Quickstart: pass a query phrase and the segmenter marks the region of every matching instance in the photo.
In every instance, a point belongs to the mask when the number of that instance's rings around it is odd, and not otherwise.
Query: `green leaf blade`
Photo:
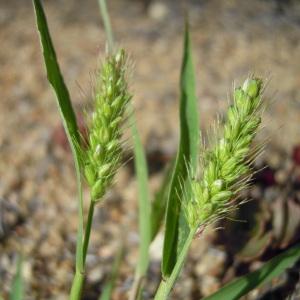
[[[18,259],[17,266],[17,270],[13,280],[10,293],[9,300],[22,300],[24,297],[24,293],[25,289],[23,279],[22,272],[23,260],[21,256],[19,256]]]
[[[184,44],[184,52],[181,71],[181,76],[180,87],[181,91],[180,104],[180,142],[171,183],[169,193],[166,216],[166,225],[163,251],[162,270],[163,277],[168,277],[176,263],[178,253],[179,239],[181,213],[182,185],[185,181],[188,175],[188,166],[195,168],[197,163],[199,132],[199,125],[197,109],[197,100],[195,90],[195,77],[191,49],[191,44],[188,26],[186,25]]]
[[[37,27],[39,31],[42,47],[44,60],[46,68],[48,80],[54,90],[63,122],[70,144],[74,144],[73,140],[74,138],[79,145],[80,141],[79,134],[77,126],[75,114],[71,103],[69,93],[62,76],[57,60],[56,55],[49,31],[45,14],[42,6],[40,0],[33,0],[35,10]]]
[[[167,204],[168,196],[169,191],[172,177],[174,165],[174,161],[172,161],[170,165],[167,169],[163,180],[159,190],[157,192],[151,205],[151,240],[153,241],[155,238],[159,230],[164,219]]]
[[[129,299],[140,299],[143,287],[144,281],[145,276],[148,268],[149,262],[149,249],[151,241],[151,211],[150,194],[148,184],[148,172],[146,159],[143,147],[139,136],[134,117],[131,118],[132,122],[131,126],[134,145],[134,155],[135,169],[137,178],[138,190],[139,222],[139,233],[140,237],[139,250],[139,254],[138,261],[135,272],[135,276],[130,295]]]
[[[83,236],[83,212],[82,191],[80,169],[80,155],[79,150],[80,140],[80,136],[77,125],[76,118],[71,102],[68,90],[64,82],[57,60],[55,51],[48,27],[44,10],[40,0],[33,0],[33,4],[36,18],[36,22],[39,33],[48,80],[54,90],[63,125],[73,154],[77,178],[78,198],[79,203],[78,207],[79,223],[76,248],[76,268],[82,271],[83,269],[82,244]]]
[[[268,282],[274,278],[278,276],[288,268],[295,264],[299,260],[300,256],[300,245],[298,244],[275,257],[266,263],[259,269],[246,275],[239,278],[229,283],[212,295],[203,299],[206,300],[237,300],[255,288],[263,284]]]

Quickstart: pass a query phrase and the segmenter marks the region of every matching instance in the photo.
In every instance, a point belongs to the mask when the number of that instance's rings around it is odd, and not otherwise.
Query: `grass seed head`
[[[191,193],[187,193],[186,200],[184,203],[184,207],[187,219],[191,229],[218,219],[223,216],[236,206],[231,200],[235,199],[240,191],[245,188],[250,177],[250,166],[253,158],[249,159],[250,153],[250,146],[256,134],[261,121],[261,100],[262,82],[260,79],[250,78],[245,81],[243,85],[234,91],[233,103],[228,110],[226,121],[224,127],[224,135],[211,150],[206,150],[204,154],[203,166],[201,166],[202,172],[199,180],[193,179],[189,180]]]
[[[131,98],[131,96],[128,91],[128,87],[126,78],[127,64],[127,58],[124,50],[120,50],[115,54],[110,56],[105,60],[97,77],[98,81],[96,85],[94,99],[93,113],[88,126],[89,130],[88,145],[86,150],[84,150],[84,172],[87,182],[91,189],[91,196],[93,201],[98,201],[104,194],[107,189],[111,184],[114,176],[121,163],[121,151],[122,147],[121,136],[121,127],[127,105]]]

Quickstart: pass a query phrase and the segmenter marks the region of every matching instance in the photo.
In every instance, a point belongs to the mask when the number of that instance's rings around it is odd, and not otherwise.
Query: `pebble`
[[[95,283],[100,281],[103,277],[104,273],[103,272],[103,267],[99,265],[96,265],[96,267],[94,267],[90,270],[88,272],[88,279],[91,283]]]
[[[162,233],[158,233],[158,234],[154,240],[151,244],[150,249],[150,256],[151,260],[156,261],[161,261],[162,256],[162,252],[164,240],[164,237]]]
[[[288,173],[284,170],[278,170],[275,174],[275,178],[277,183],[282,185],[283,184],[287,181]]]
[[[216,277],[208,275],[206,275],[202,277],[199,283],[200,289],[203,295],[204,296],[208,296],[215,292],[219,289],[221,285],[219,281]]]
[[[148,9],[148,15],[153,19],[156,21],[160,21],[166,18],[166,17],[169,13],[169,9],[167,5],[164,2],[160,1],[153,1],[150,5]]]
[[[195,272],[198,277],[202,278],[202,276],[207,275],[213,276],[216,277],[220,275],[223,271],[227,256],[225,252],[218,249],[217,248],[209,247],[206,253],[203,254],[202,257],[195,267]]]
[[[182,276],[178,278],[178,281],[173,290],[175,295],[177,294],[177,297],[181,299],[189,299],[193,285],[193,281],[191,278],[184,276],[184,279],[183,276]]]

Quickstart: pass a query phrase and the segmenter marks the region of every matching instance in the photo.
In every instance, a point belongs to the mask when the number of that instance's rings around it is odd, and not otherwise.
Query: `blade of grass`
[[[288,268],[294,265],[300,258],[300,246],[299,244],[285,251],[279,255],[273,258],[262,266],[261,268],[257,270],[239,278],[229,283],[212,295],[203,299],[205,300],[235,300],[239,299],[255,288],[272,280],[273,278],[278,276]]]
[[[148,185],[148,172],[146,160],[144,151],[138,132],[134,118],[132,116],[132,125],[131,125],[134,144],[134,154],[135,168],[137,177],[138,185],[138,192],[139,214],[139,232],[140,236],[139,253],[138,263],[136,268],[135,277],[130,297],[130,299],[139,299],[143,286],[143,281],[147,271],[149,262],[149,248],[151,241],[151,208],[149,196],[150,195]]]
[[[23,260],[21,256],[19,256],[18,259],[17,264],[17,268],[15,276],[14,276],[12,284],[10,293],[9,300],[22,300],[24,297],[24,285],[22,273],[22,262]]]
[[[105,285],[101,294],[101,295],[98,300],[110,300],[112,295],[113,287],[114,289],[115,284],[119,271],[123,256],[124,256],[124,245],[122,244],[119,249],[116,255],[110,276],[105,284]]]
[[[105,30],[108,43],[108,47],[109,53],[111,53],[113,52],[114,42],[113,34],[109,15],[106,2],[105,0],[98,0],[99,5],[100,9],[101,16],[103,21],[103,23]]]
[[[40,0],[33,0],[34,10],[35,10],[36,22],[40,37],[44,60],[46,68],[48,80],[52,87],[56,95],[57,103],[65,130],[73,154],[76,172],[78,193],[78,212],[79,220],[76,250],[76,271],[80,273],[83,271],[83,259],[82,255],[83,237],[83,211],[82,188],[80,169],[80,155],[78,147],[80,143],[80,137],[77,125],[76,118],[70,99],[69,93],[64,81],[58,64],[54,47],[51,38],[47,23],[46,17]]]
[[[174,165],[174,161],[172,161],[170,165],[168,167],[165,175],[159,190],[156,194],[153,201],[151,205],[151,241],[153,241],[157,234],[159,230],[164,219],[165,212],[166,210],[167,202],[173,171]]]
[[[182,190],[181,186],[184,184],[188,171],[188,165],[195,168],[197,160],[199,133],[198,125],[197,102],[195,91],[195,78],[191,50],[191,44],[188,25],[186,24],[184,42],[184,51],[181,71],[180,90],[181,88],[180,107],[180,142],[170,188],[166,216],[166,225],[163,251],[162,270],[163,277],[168,277],[171,273],[173,268],[176,263],[178,253],[180,253],[177,248],[178,247],[179,231],[179,225],[181,206]]]
[[[59,109],[62,116],[63,121],[70,144],[73,145],[73,138],[75,138],[76,142],[80,144],[79,134],[76,121],[75,113],[74,113],[70,99],[69,93],[65,84],[62,76],[60,70],[57,60],[55,51],[52,42],[48,28],[45,14],[42,6],[40,0],[33,0],[36,16],[37,25],[40,35],[43,51],[44,59],[46,67],[48,79],[54,90],[56,94]],[[73,148],[76,150],[76,147]]]

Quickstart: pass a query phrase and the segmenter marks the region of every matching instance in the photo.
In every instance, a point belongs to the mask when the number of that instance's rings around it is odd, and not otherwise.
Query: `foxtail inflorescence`
[[[233,103],[228,110],[223,135],[212,149],[204,151],[204,158],[201,167],[201,173],[198,179],[191,178],[188,196],[184,204],[185,214],[191,228],[195,228],[213,221],[225,215],[237,204],[230,201],[235,199],[243,188],[245,188],[251,176],[251,164],[255,155],[251,154],[250,147],[261,122],[262,104],[262,80],[254,78],[248,78],[241,87],[235,89]]]
[[[127,105],[131,98],[128,89],[126,74],[127,67],[127,57],[123,49],[114,54],[110,55],[104,62],[100,71],[97,77],[97,81],[94,98],[95,98],[92,116],[88,123],[89,134],[87,147],[84,151],[83,158],[84,174],[88,184],[91,189],[91,195],[92,201],[98,201],[103,195],[112,182],[114,176],[121,163],[122,146],[121,137],[121,127],[126,109]]]

